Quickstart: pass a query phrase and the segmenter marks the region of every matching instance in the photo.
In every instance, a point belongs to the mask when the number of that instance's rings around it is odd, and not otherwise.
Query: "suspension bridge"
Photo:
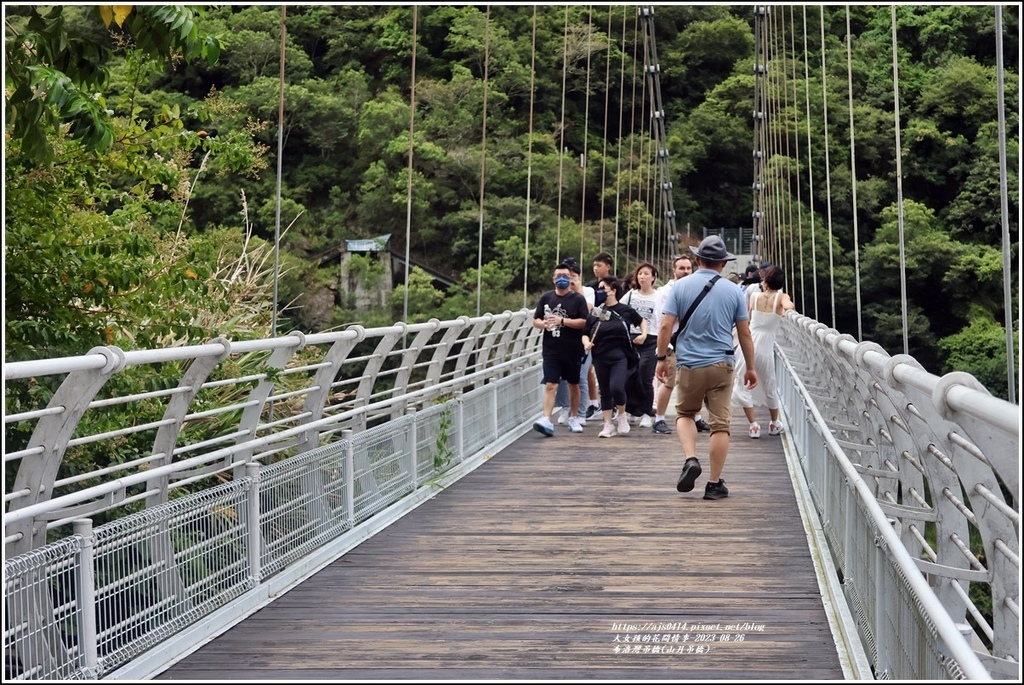
[[[674,491],[682,455],[675,437],[641,431],[599,442],[596,427],[546,440],[529,430],[540,409],[540,334],[528,309],[382,327],[306,333],[151,350],[98,347],[81,356],[6,363],[5,388],[23,388],[34,403],[5,407],[5,677],[11,679],[308,679],[541,678],[1020,679],[1019,407],[993,396],[968,373],[933,375],[915,360],[821,323],[816,304],[786,316],[773,353],[786,433],[752,442],[734,422],[728,500],[709,502]],[[754,229],[756,257],[785,265],[793,289],[802,290],[803,270],[771,187],[784,179],[766,162],[783,140],[772,132],[772,54],[779,47],[770,10],[758,7],[759,108],[755,113]],[[653,24],[647,24],[645,59],[654,157],[666,150]],[[649,197],[663,232],[644,252],[662,260],[677,232],[667,165],[659,165],[661,191]],[[639,8],[638,23],[649,20],[652,8]]]

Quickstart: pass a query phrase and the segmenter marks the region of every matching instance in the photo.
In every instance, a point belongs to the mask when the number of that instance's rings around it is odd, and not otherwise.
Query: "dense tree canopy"
[[[5,359],[81,354],[99,343],[137,346],[200,341],[215,331],[231,335],[270,335],[267,268],[251,269],[244,288],[225,276],[282,232],[281,306],[286,328],[320,329],[356,321],[387,324],[402,313],[405,290],[398,287],[385,311],[357,311],[337,276],[340,241],[391,233],[395,252],[404,253],[407,220],[412,260],[461,283],[444,294],[421,272],[409,279],[410,319],[474,313],[478,280],[484,309],[518,308],[548,286],[557,257],[613,251],[623,272],[641,255],[666,256],[650,202],[655,162],[643,69],[645,41],[633,6],[290,5],[130,6],[6,6]],[[966,369],[1004,395],[1005,351],[996,342],[1004,323],[994,7],[900,5],[897,9],[903,180],[911,351],[932,373]],[[787,290],[827,324],[835,290],[836,327],[856,334],[853,218],[857,217],[865,337],[902,352],[890,6],[852,6],[851,75],[847,74],[846,7],[826,7],[823,61],[818,8],[777,6],[782,52],[770,65],[781,120],[788,136],[770,164],[796,174],[778,205],[798,236]],[[751,225],[756,43],[752,6],[657,6],[655,19],[674,204],[680,226],[737,227]],[[1003,7],[1012,251],[1018,261],[1018,9]],[[276,160],[282,19],[286,27],[281,209],[278,226]],[[852,202],[848,89],[853,91],[857,205]],[[827,94],[830,179],[826,185],[822,100]],[[968,353],[974,344],[996,356],[981,362]],[[416,20],[415,81],[412,68],[414,11]],[[820,281],[809,282],[813,260]]]

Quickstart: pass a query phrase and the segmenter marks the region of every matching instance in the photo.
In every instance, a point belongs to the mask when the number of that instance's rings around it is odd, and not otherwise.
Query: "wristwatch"
[[[656,355],[656,361],[663,361],[667,359],[667,355]]]

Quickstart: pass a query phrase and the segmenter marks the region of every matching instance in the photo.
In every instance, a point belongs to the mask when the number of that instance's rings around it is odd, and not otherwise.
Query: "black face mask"
[[[595,306],[597,306],[605,303],[607,298],[607,292],[601,288],[597,288],[595,291]]]

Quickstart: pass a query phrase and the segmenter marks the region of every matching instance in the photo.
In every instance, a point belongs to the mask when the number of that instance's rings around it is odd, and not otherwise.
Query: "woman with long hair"
[[[654,376],[656,364],[656,335],[646,335],[642,333],[640,326],[631,326],[630,331],[631,341],[639,356],[638,384],[634,384],[627,392],[627,411],[631,416],[640,417],[640,427],[651,428],[655,414],[654,405]],[[655,286],[658,275],[657,267],[648,262],[641,262],[633,272],[631,289],[626,292],[622,298],[622,303],[628,305],[638,312],[646,322],[646,331],[657,331],[658,296]]]
[[[593,363],[599,385],[604,426],[598,437],[608,438],[620,434],[627,434],[630,429],[626,413],[626,383],[630,372],[628,355],[634,355],[629,330],[630,325],[639,326],[646,337],[648,324],[637,311],[618,300],[624,291],[621,282],[613,276],[606,276],[598,280],[598,288],[607,294],[604,304],[593,309],[587,320],[583,338],[584,351],[593,352]],[[614,424],[612,417],[613,409],[617,409],[618,414]]]
[[[751,390],[744,386],[745,363],[742,356],[737,360],[733,393],[733,401],[742,408],[749,422],[749,438],[756,439],[760,437],[761,428],[755,417],[754,405],[767,406],[770,414],[769,435],[780,435],[784,429],[779,418],[779,398],[776,385],[774,357],[774,344],[777,331],[786,312],[795,308],[791,298],[781,290],[786,279],[782,270],[773,265],[763,270],[761,292],[751,294],[748,300],[750,328],[755,354],[754,361],[758,379],[758,385]]]

